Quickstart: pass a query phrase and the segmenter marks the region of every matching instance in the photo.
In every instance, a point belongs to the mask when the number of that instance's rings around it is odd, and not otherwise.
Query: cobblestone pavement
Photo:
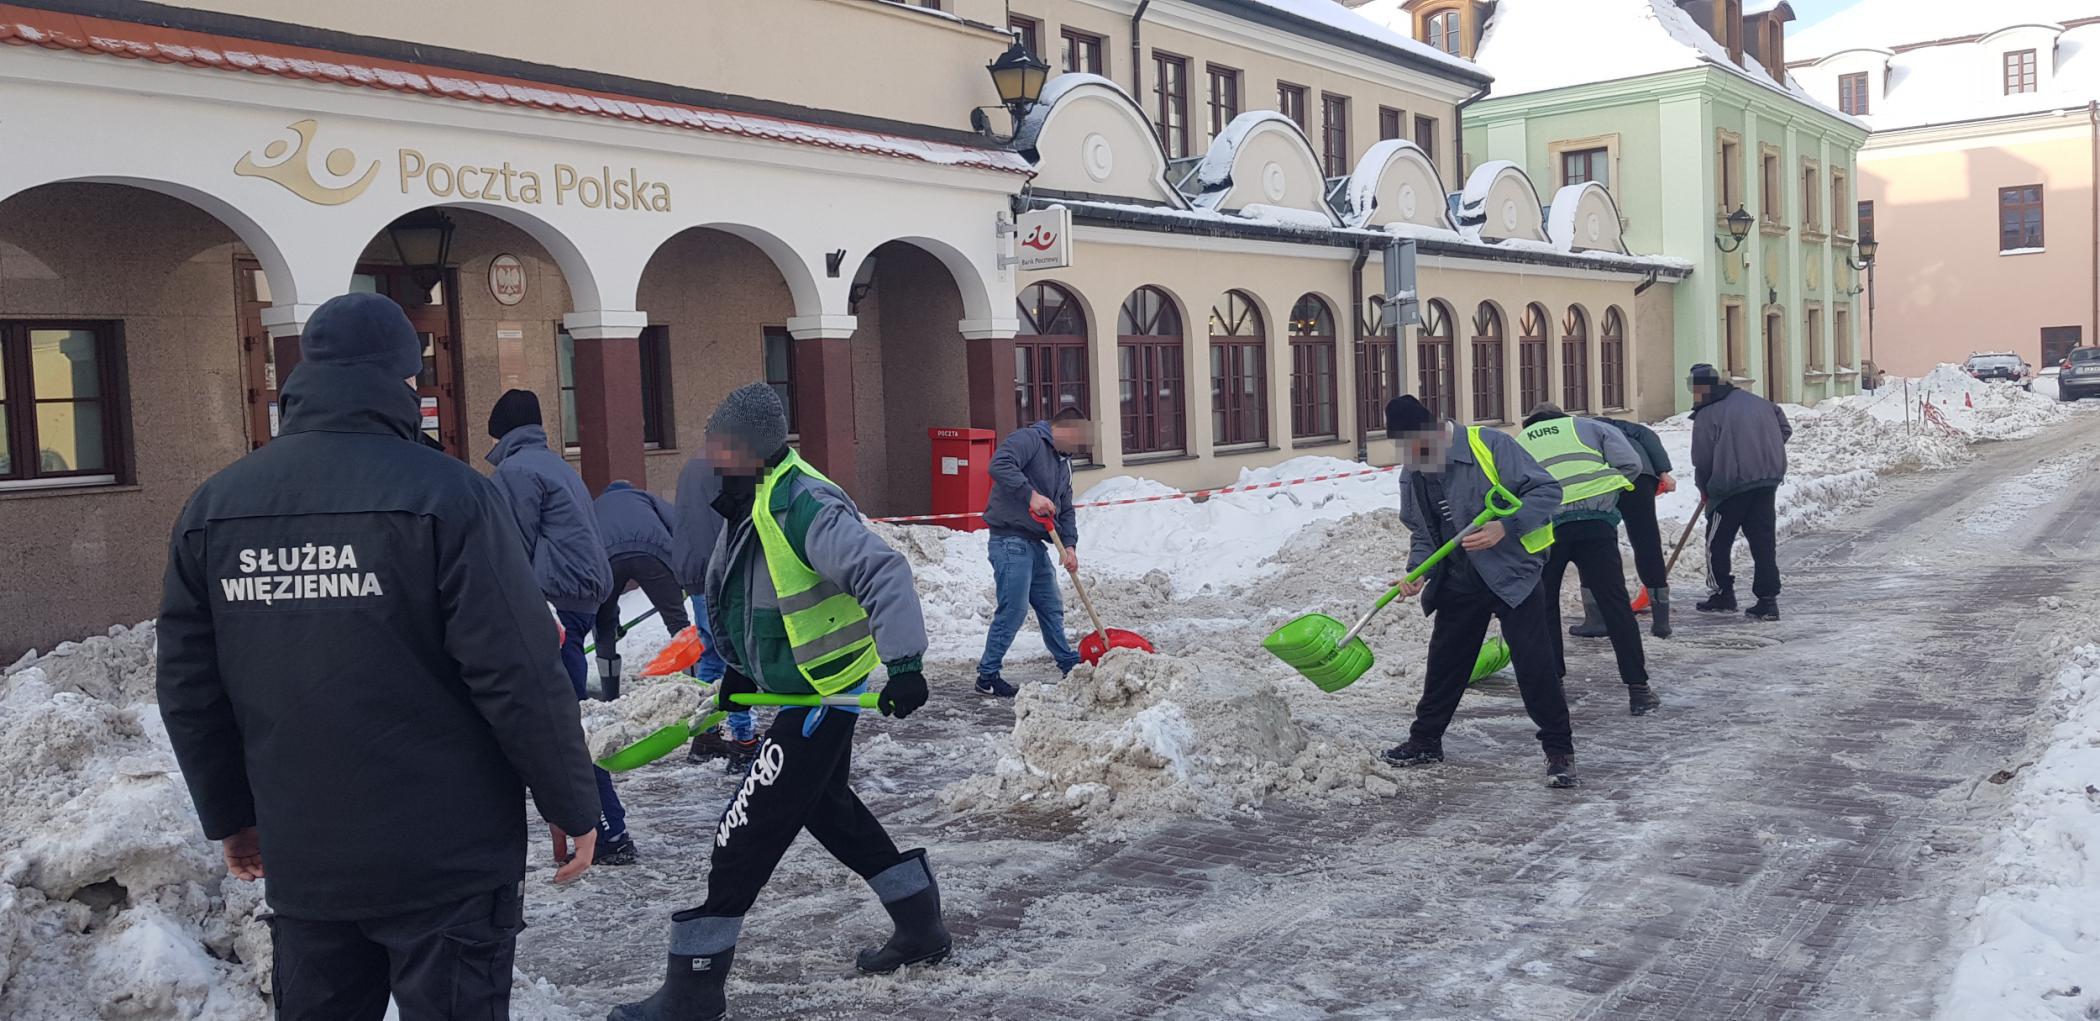
[[[1647,644],[1664,712],[1630,720],[1604,643],[1570,642],[1572,696],[1584,787],[1549,792],[1513,691],[1471,696],[1461,714],[1484,722],[1394,798],[1351,809],[1270,803],[1251,819],[1182,822],[1130,843],[1089,843],[1075,834],[944,816],[926,794],[955,779],[956,756],[885,754],[894,767],[856,781],[901,839],[935,846],[959,950],[948,963],[901,980],[850,977],[851,950],[886,927],[866,890],[805,840],[752,914],[731,987],[733,1018],[981,1018],[1836,1019],[1928,1017],[2004,791],[1983,778],[2020,762],[2047,666],[2036,646],[2075,617],[2094,589],[2085,572],[2058,568],[2058,557],[2094,558],[2100,513],[2099,449],[2075,424],[2038,439],[1990,446],[1960,471],[1898,479],[1851,520],[1785,541],[1785,620],[1777,626],[1698,616],[1683,598],[1677,638]],[[519,961],[587,1012],[647,990],[660,975],[664,913],[695,900],[704,879],[706,839],[729,783],[714,771],[676,766],[623,780],[650,862],[537,912]],[[1006,727],[1005,705],[948,699],[897,742],[968,743]],[[1979,512],[2003,486],[2038,464],[2082,462],[2060,495],[2013,522]]]

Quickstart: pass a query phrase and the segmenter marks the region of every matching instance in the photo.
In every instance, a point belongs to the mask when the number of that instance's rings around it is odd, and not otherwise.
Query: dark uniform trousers
[[[1651,589],[1663,588],[1668,586],[1667,564],[1662,547],[1663,540],[1656,509],[1659,481],[1657,476],[1643,475],[1636,479],[1634,489],[1621,492],[1617,506],[1622,517],[1627,538],[1632,548],[1638,577],[1644,587]]]
[[[845,710],[796,707],[782,710],[775,718],[738,793],[725,810],[717,829],[705,902],[698,908],[674,914],[674,923],[703,917],[740,918],[747,913],[794,839],[805,829],[836,859],[867,880],[905,861],[885,829],[848,786],[852,738],[858,715]]]
[[[669,633],[675,637],[692,623],[686,614],[683,591],[665,562],[650,553],[630,553],[612,557],[609,562],[613,578],[612,595],[598,610],[593,633],[596,639],[596,655],[601,659],[616,658],[620,636],[620,597],[631,583],[641,588],[661,617]]]
[[[1565,677],[1565,633],[1560,625],[1559,598],[1567,567],[1572,563],[1576,567],[1582,586],[1590,591],[1606,627],[1615,654],[1622,681],[1627,684],[1646,684],[1648,679],[1639,625],[1631,608],[1615,526],[1604,520],[1581,520],[1555,526],[1556,538],[1544,572],[1544,584],[1554,616],[1552,639],[1560,674]]]
[[[1752,593],[1758,599],[1774,599],[1781,593],[1781,581],[1776,559],[1776,486],[1765,486],[1732,496],[1714,505],[1710,519],[1709,552],[1710,571],[1720,591],[1732,594],[1736,591],[1731,551],[1739,532],[1746,538],[1754,565]]]
[[[1570,717],[1555,658],[1551,635],[1558,616],[1541,587],[1535,587],[1527,598],[1514,608],[1478,584],[1465,586],[1447,585],[1439,592],[1427,657],[1424,688],[1411,729],[1411,738],[1439,744],[1466,690],[1491,618],[1500,621],[1502,635],[1509,646],[1520,692],[1545,754],[1573,754]]]
[[[378,1021],[385,1015],[390,997],[399,1007],[401,1021],[503,1021],[508,1015],[516,937],[523,928],[520,888],[514,884],[465,899],[384,918],[345,921],[312,921],[277,915],[270,920],[273,946],[273,991],[278,1021]]]

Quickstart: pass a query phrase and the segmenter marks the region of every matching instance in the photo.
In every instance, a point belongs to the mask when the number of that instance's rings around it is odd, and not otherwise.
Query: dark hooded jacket
[[[493,478],[506,498],[532,564],[541,594],[558,609],[592,614],[613,593],[608,555],[600,538],[590,496],[579,475],[561,456],[549,448],[543,426],[528,423],[509,430],[485,457],[496,469]]]
[[[1051,423],[1040,420],[1009,435],[997,449],[989,465],[992,488],[982,517],[992,533],[1044,542],[1049,536],[1029,512],[1030,493],[1041,493],[1057,506],[1055,519],[1061,541],[1069,548],[1079,545],[1073,501],[1072,458],[1055,450]]]
[[[672,565],[678,582],[688,593],[701,594],[706,583],[710,559],[724,526],[723,516],[713,505],[722,492],[723,482],[704,455],[694,455],[682,469],[678,481],[674,508],[673,549]]]
[[[1694,423],[1692,454],[1696,486],[1712,506],[1741,493],[1778,486],[1784,479],[1788,465],[1786,446],[1792,431],[1784,411],[1773,402],[1724,382],[1713,384],[1708,395],[1692,412]]]
[[[668,566],[672,558],[672,531],[675,519],[671,504],[652,493],[636,488],[626,481],[614,481],[594,502],[594,513],[607,558],[631,554],[645,554],[661,560]]]
[[[306,362],[286,381],[282,435],[208,479],[192,496],[173,531],[158,628],[159,708],[207,837],[220,840],[252,825],[258,829],[272,908],[289,917],[329,920],[388,916],[461,899],[522,880],[527,820],[518,807],[528,787],[543,818],[577,834],[596,824],[600,807],[571,688],[558,662],[559,633],[539,594],[511,515],[494,483],[419,441],[417,396],[382,367]]]

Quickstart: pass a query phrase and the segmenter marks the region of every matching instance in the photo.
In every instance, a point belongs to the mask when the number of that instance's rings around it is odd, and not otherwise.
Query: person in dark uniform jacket
[[[301,338],[302,360],[285,385],[282,435],[208,479],[192,496],[173,530],[158,630],[159,710],[207,836],[220,842],[235,877],[268,880],[279,1019],[380,1019],[392,997],[405,1019],[500,1017],[507,1011],[526,850],[525,792],[546,821],[577,838],[577,854],[554,878],[569,882],[591,865],[600,806],[573,698],[558,660],[558,636],[509,511],[495,486],[464,464],[419,442],[420,410],[412,379],[421,364],[417,336],[398,306],[385,296],[351,293],[321,305]]]

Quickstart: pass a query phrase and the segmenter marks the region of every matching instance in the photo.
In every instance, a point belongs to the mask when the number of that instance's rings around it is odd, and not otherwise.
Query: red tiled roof
[[[1032,173],[1032,166],[1015,152],[995,148],[981,148],[777,118],[558,87],[527,80],[477,74],[305,48],[0,4],[0,42],[217,70],[302,79],[324,84],[418,94],[457,101],[488,103],[644,123],[941,164],[1021,174]]]

